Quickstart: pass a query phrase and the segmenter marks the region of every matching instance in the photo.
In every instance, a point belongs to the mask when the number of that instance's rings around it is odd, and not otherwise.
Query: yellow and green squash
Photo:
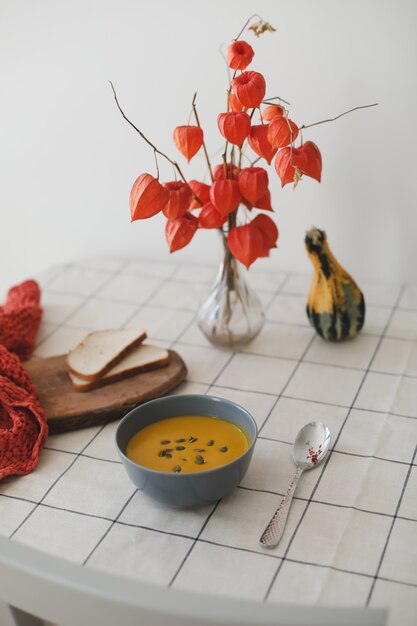
[[[365,317],[365,307],[364,296],[351,276],[342,268],[329,249],[326,232],[313,227],[306,235],[305,242],[307,253],[313,265],[314,273],[307,301],[307,316],[317,332],[323,339],[330,341],[339,341],[355,337],[363,326]]]

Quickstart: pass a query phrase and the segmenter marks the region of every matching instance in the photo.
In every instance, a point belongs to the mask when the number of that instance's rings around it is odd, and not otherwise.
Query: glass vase
[[[197,315],[197,322],[200,329],[212,344],[224,347],[233,347],[246,344],[260,332],[265,320],[265,316],[262,305],[257,295],[248,284],[245,279],[243,266],[237,261],[228,248],[225,236],[221,233],[223,248],[223,258],[217,276],[206,300],[201,306]]]

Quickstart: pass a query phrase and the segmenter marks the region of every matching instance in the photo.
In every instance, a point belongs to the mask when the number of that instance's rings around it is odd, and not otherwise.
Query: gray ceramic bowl
[[[252,456],[257,435],[257,426],[252,416],[243,408],[234,402],[216,397],[203,395],[173,395],[152,400],[133,409],[120,421],[116,433],[116,445],[123,464],[130,478],[137,488],[158,501],[174,506],[191,506],[215,501],[227,495],[239,484],[247,470]],[[250,445],[243,455],[231,462],[218,468],[194,473],[179,474],[158,471],[144,467],[128,459],[125,454],[128,442],[138,431],[154,422],[180,415],[207,415],[226,419],[245,428],[250,438]]]

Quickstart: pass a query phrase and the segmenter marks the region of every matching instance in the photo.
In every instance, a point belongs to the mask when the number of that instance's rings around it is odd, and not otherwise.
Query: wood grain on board
[[[170,361],[168,365],[154,370],[140,373],[88,392],[79,392],[75,391],[70,380],[64,355],[56,356],[43,359],[33,359],[24,364],[34,383],[48,419],[50,433],[58,433],[103,423],[120,418],[134,407],[151,399],[165,395],[185,379],[187,369],[181,357],[174,351],[170,351]]]

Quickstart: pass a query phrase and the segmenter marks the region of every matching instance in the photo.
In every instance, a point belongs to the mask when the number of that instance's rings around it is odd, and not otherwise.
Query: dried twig
[[[205,156],[208,168],[210,174],[211,180],[212,182],[214,179],[212,169],[208,153],[206,147],[204,139],[203,141],[203,149]],[[201,127],[196,107],[196,102],[197,92],[196,92],[193,97],[192,103],[192,107],[194,114],[198,127],[202,128]]]
[[[109,81],[111,86],[116,104],[122,116],[129,124],[141,137],[154,151],[154,155],[158,154],[164,157],[167,161],[171,163],[177,171],[184,183],[191,189],[196,200],[201,204],[202,204],[200,200],[190,186],[188,182],[182,172],[177,162],[172,159],[156,147],[129,119],[125,114],[120,105],[117,96],[113,83]],[[158,177],[159,175],[159,167],[158,170]]]
[[[347,114],[352,112],[356,110],[373,107],[378,105],[378,103],[373,103],[373,104],[358,106],[344,112],[333,118],[331,118],[317,122],[307,125],[303,125],[299,127],[299,131],[300,130],[324,123],[334,121]]]

